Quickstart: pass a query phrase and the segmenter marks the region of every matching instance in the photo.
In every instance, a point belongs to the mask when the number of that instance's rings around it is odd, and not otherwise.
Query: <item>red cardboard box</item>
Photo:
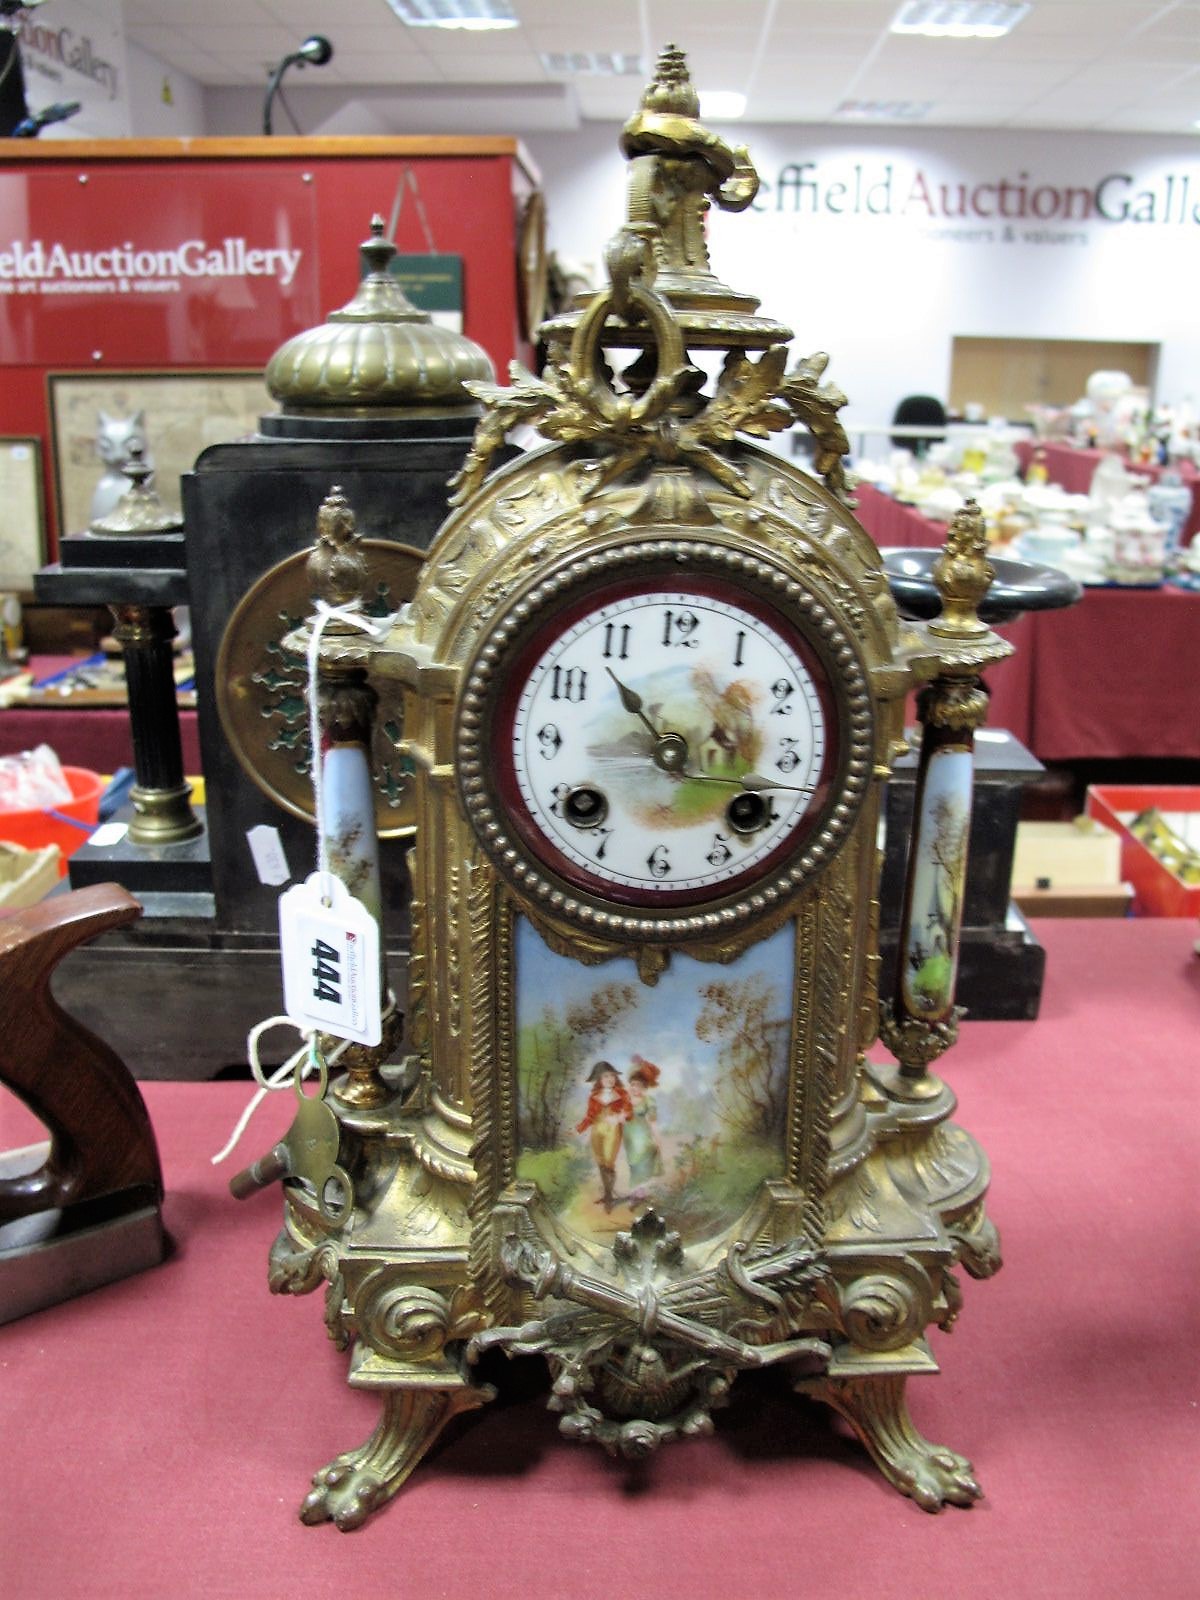
[[[1120,870],[1122,879],[1132,884],[1135,895],[1135,914],[1164,917],[1200,917],[1200,885],[1188,885],[1152,854],[1143,842],[1131,834],[1121,816],[1155,807],[1163,812],[1200,811],[1200,786],[1141,786],[1097,785],[1089,788],[1086,801],[1086,813],[1117,833],[1121,840]]]

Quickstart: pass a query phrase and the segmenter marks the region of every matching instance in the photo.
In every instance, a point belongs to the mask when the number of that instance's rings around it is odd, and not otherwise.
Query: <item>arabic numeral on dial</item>
[[[792,709],[790,701],[795,692],[795,685],[785,678],[781,678],[771,685],[771,690],[776,702],[772,709],[772,714],[790,714]]]
[[[652,851],[646,860],[647,867],[653,877],[660,880],[669,875],[671,869],[666,845],[659,844]]]
[[[616,658],[623,661],[627,660],[631,629],[629,624],[618,624],[606,623],[604,629],[604,642],[602,654],[605,659]]]
[[[551,814],[558,817],[564,817],[563,807],[571,792],[570,786],[564,783],[560,783],[555,786],[551,792],[552,796],[552,801],[549,807]]]
[[[585,700],[587,692],[587,670],[579,667],[565,667],[556,664],[552,670],[552,678],[550,699],[555,700],[565,700],[572,703],[578,703]]]
[[[800,756],[797,750],[798,739],[790,737],[785,737],[780,740],[781,753],[775,763],[777,769],[784,773],[791,773],[800,765]]]
[[[563,741],[558,727],[552,723],[547,723],[538,731],[537,736],[542,756],[549,761],[556,756],[562,745]]]
[[[597,828],[593,836],[599,840],[595,853],[595,859],[601,862],[605,858],[608,840],[614,830],[610,828]]]
[[[743,654],[746,635],[744,630],[738,630],[736,634],[736,642],[733,660],[733,665],[740,668],[743,664]]]
[[[700,619],[695,613],[688,611],[678,612],[667,608],[664,613],[663,646],[679,645],[688,648],[696,648],[699,642],[694,636],[699,624]]]
[[[732,855],[726,837],[719,832],[714,835],[713,845],[706,858],[714,868],[719,868],[729,861]]]

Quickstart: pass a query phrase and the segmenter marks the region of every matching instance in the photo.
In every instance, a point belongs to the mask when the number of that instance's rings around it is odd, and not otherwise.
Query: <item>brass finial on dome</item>
[[[268,390],[288,414],[356,414],[374,416],[389,412],[430,416],[478,408],[465,386],[468,381],[490,381],[495,373],[486,351],[464,335],[434,324],[429,314],[414,307],[390,269],[397,247],[384,236],[384,219],[377,213],[371,221],[369,238],[360,246],[361,277],[353,298],[318,327],[292,337],[272,356],[264,376]]]
[[[384,237],[385,221],[377,212],[370,221],[370,237],[359,246],[361,274],[360,281],[352,300],[328,317],[330,323],[375,321],[421,323],[431,323],[429,314],[416,308],[408,298],[398,280],[388,269],[397,252],[395,244]]]
[[[183,527],[182,518],[163,503],[152,483],[153,469],[145,459],[144,447],[139,442],[133,442],[120,469],[130,483],[113,509],[106,515],[93,521],[87,531],[90,535],[131,537],[178,533]]]

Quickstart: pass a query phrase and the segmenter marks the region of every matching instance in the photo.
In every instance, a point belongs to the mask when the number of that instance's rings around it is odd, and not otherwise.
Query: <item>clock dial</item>
[[[506,682],[492,741],[500,791],[514,828],[544,865],[574,886],[629,903],[669,905],[721,897],[767,871],[806,836],[827,798],[838,742],[833,700],[824,668],[803,634],[773,607],[724,583],[690,583],[684,588],[646,580],[609,586],[570,607],[528,639]]]

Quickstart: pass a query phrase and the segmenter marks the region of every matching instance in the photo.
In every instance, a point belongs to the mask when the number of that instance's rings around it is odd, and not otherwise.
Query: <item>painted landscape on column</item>
[[[701,962],[676,953],[654,987],[642,985],[631,957],[588,967],[550,951],[526,919],[517,923],[518,1179],[535,1182],[562,1226],[590,1241],[608,1243],[651,1205],[691,1244],[716,1236],[736,1223],[765,1179],[783,1175],[792,1013],[794,926],[790,923],[725,966]]]

